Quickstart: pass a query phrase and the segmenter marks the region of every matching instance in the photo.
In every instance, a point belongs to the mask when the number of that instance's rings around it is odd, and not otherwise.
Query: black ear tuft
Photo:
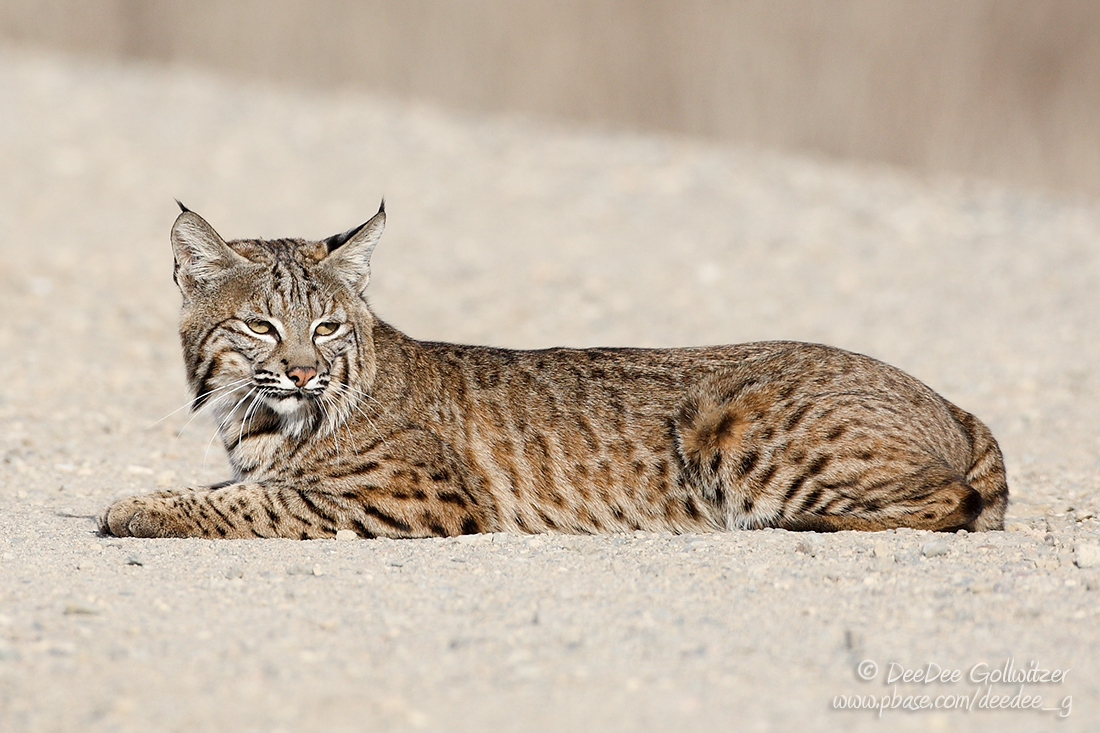
[[[175,199],[175,201],[183,213],[188,213],[192,210],[189,209],[177,199]]]
[[[360,232],[371,220],[368,221],[340,234],[334,235],[322,241],[326,246],[327,250],[330,254]],[[378,211],[375,216],[385,213],[385,199],[383,197]]]

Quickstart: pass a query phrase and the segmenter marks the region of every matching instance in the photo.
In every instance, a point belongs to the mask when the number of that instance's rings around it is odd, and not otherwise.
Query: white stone
[[[936,539],[924,544],[922,548],[922,554],[926,557],[934,557],[946,555],[950,549],[948,543],[941,539]]]
[[[1088,543],[1082,543],[1077,545],[1075,553],[1075,561],[1077,566],[1081,568],[1088,568],[1100,566],[1100,544]]]

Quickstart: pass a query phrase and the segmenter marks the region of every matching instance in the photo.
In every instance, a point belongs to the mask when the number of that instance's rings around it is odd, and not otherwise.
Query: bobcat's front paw
[[[172,509],[170,499],[176,492],[159,492],[151,495],[129,497],[112,503],[97,519],[98,529],[103,536],[148,538],[183,537],[189,534],[179,516]]]

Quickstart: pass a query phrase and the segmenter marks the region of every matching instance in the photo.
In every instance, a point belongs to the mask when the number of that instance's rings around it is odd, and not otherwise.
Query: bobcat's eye
[[[270,334],[274,332],[274,328],[272,324],[266,321],[258,320],[246,322],[246,324],[250,330],[257,334]]]
[[[340,324],[332,322],[326,322],[318,325],[315,329],[315,335],[320,336],[327,336],[332,334],[339,328]]]

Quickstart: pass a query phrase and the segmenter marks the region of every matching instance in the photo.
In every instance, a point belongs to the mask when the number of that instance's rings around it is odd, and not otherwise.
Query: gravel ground
[[[1100,208],[1087,201],[680,139],[561,129],[520,120],[465,117],[359,94],[281,89],[171,69],[114,66],[0,48],[0,558],[0,731],[592,730],[1095,730],[1100,717],[1100,287]],[[177,196],[228,236],[326,236],[372,215],[384,193],[391,224],[374,260],[373,302],[380,315],[416,337],[516,346],[679,345],[790,338],[831,343],[897,363],[988,423],[1005,449],[1013,498],[1007,531],[987,534],[741,532],[709,535],[487,536],[426,541],[135,541],[97,538],[90,517],[113,498],[158,487],[219,481],[228,470],[209,423],[174,410],[185,402],[168,238]],[[1023,685],[1055,711],[981,709],[984,673],[1010,662],[1018,669],[1070,670],[1063,681]],[[973,710],[836,710],[838,700],[895,695],[899,703],[967,698]],[[892,672],[960,669],[955,682],[886,682]],[[1020,684],[999,684],[993,694],[1015,696]]]

